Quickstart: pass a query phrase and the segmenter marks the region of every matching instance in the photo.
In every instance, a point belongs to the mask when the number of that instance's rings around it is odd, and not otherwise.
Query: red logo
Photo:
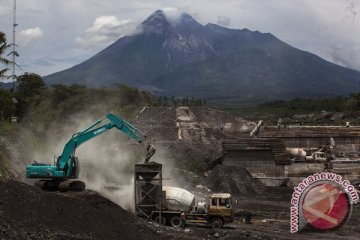
[[[346,193],[344,192],[338,187],[330,183],[322,183],[312,187],[311,189],[307,191],[304,197],[301,205],[304,218],[306,219],[309,224],[318,229],[327,230],[332,229],[338,226],[342,225],[349,215],[350,209],[350,203]]]

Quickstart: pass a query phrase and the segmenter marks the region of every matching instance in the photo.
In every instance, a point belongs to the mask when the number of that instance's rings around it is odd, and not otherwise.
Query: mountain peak
[[[141,23],[141,27],[144,32],[147,33],[158,33],[160,34],[166,31],[170,26],[170,24],[166,17],[164,12],[161,10],[157,10],[152,14],[145,20]]]
[[[158,10],[154,12],[148,17],[148,18],[143,21],[143,24],[149,24],[160,21],[164,21],[168,22],[167,21],[165,14],[163,10]]]
[[[156,33],[161,34],[173,27],[184,27],[188,28],[192,26],[202,26],[188,14],[184,12],[179,9],[171,8],[161,9],[156,11],[150,15],[147,19],[142,22],[141,26],[145,33]]]

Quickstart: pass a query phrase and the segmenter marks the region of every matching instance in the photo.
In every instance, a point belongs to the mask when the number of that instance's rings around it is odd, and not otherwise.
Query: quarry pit
[[[161,225],[136,216],[131,209],[125,210],[120,206],[109,200],[107,194],[98,193],[90,189],[79,193],[44,192],[23,182],[18,165],[12,175],[14,180],[5,179],[0,181],[0,239],[7,239],[226,239],[359,239],[360,233],[358,226],[360,217],[359,206],[354,204],[351,217],[345,225],[338,229],[324,233],[306,228],[303,232],[296,234],[289,233],[290,201],[294,186],[305,177],[315,172],[326,171],[326,164],[319,162],[293,161],[291,156],[286,152],[286,148],[293,147],[308,149],[315,149],[327,144],[330,137],[335,140],[334,154],[338,157],[355,160],[347,162],[334,163],[330,171],[341,175],[353,182],[359,180],[360,164],[355,161],[360,155],[360,128],[340,126],[336,127],[324,126],[319,127],[305,126],[262,126],[256,138],[248,136],[257,124],[236,117],[224,112],[207,108],[145,108],[137,117],[135,124],[146,133],[159,150],[160,159],[155,155],[153,160],[162,162],[164,166],[164,184],[175,184],[202,198],[217,192],[228,192],[232,194],[235,213],[235,221],[221,229],[212,229],[206,226],[189,224],[184,229]],[[175,161],[184,161],[175,166],[173,161],[169,167],[163,157],[174,157]],[[196,166],[201,163],[206,165],[205,172],[195,171]]]

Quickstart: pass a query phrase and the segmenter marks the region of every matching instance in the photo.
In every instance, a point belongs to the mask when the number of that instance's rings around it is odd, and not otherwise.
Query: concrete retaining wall
[[[318,147],[324,145],[326,145],[329,141],[329,137],[308,137],[310,138],[302,137],[301,138],[295,137],[283,137],[280,139],[283,139],[286,146],[291,148],[292,147],[306,148],[313,147]],[[333,139],[334,139],[336,144],[360,144],[360,137],[334,137]]]
[[[266,149],[262,150],[252,150],[232,151],[228,151],[226,155],[223,160],[223,164],[238,167],[244,167],[248,169],[252,174],[256,174],[259,176],[283,176],[284,172],[284,166],[278,165],[275,164],[273,153],[270,149]]]

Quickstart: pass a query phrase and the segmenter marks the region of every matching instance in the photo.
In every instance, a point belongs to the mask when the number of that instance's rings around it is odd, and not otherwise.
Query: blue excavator
[[[122,132],[144,147],[146,151],[145,163],[148,163],[150,158],[153,156],[156,150],[154,146],[149,143],[145,144],[146,135],[124,120],[112,114],[107,114],[104,118],[99,120],[86,129],[75,134],[71,138],[66,144],[61,155],[57,159],[56,164],[52,165],[35,162],[26,166],[26,178],[34,178],[41,179],[35,182],[35,186],[39,187],[44,190],[59,190],[63,192],[68,191],[83,191],[85,188],[85,183],[79,180],[78,181],[79,169],[79,161],[75,154],[76,149],[82,144],[114,128]],[[107,123],[103,122],[107,119]]]

